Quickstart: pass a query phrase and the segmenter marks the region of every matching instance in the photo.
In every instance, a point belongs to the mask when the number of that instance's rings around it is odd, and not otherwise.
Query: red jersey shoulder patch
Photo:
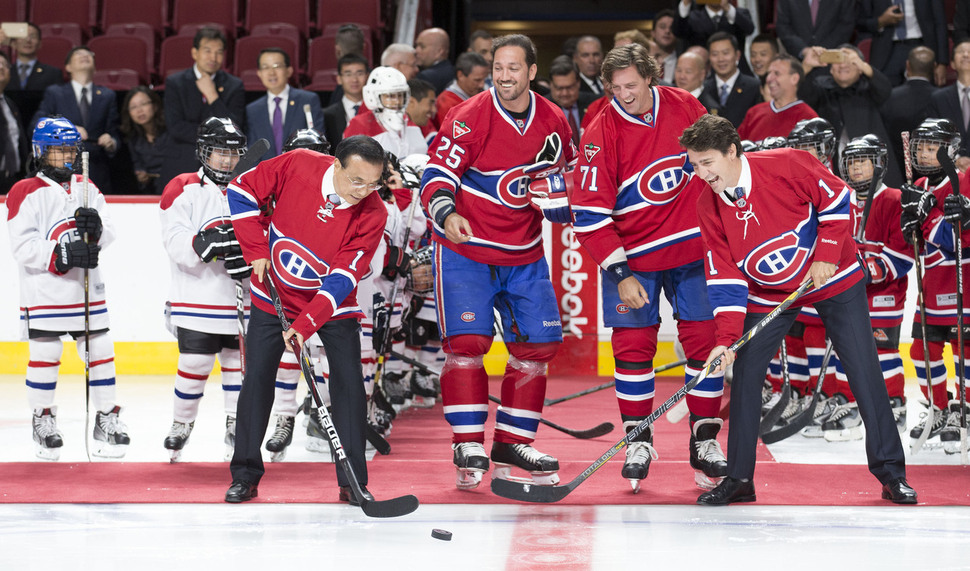
[[[587,162],[591,162],[593,158],[602,148],[591,143],[587,143],[584,147],[584,152]]]
[[[453,138],[457,139],[471,132],[471,130],[465,122],[456,120],[453,124]]]

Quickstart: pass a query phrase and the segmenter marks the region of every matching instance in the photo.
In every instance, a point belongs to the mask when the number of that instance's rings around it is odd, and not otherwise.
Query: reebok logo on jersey
[[[602,148],[590,143],[589,142],[584,148],[584,152],[587,162],[591,162],[593,158]]]
[[[453,138],[456,139],[471,132],[471,130],[465,122],[458,121],[454,121],[453,126]]]

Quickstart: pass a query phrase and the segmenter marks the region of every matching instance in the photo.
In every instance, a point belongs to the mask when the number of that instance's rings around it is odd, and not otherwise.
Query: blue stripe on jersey
[[[238,316],[234,314],[233,315],[225,314],[227,315],[222,315],[207,313],[200,313],[177,311],[172,311],[171,314],[173,316],[180,316],[201,318],[212,319],[232,319],[234,320],[238,318]]]
[[[49,313],[45,314],[31,313],[30,317],[31,321],[43,319],[54,318],[77,317],[84,317],[84,312],[82,309],[80,312],[58,313]],[[92,309],[89,315],[97,315],[107,313],[107,309],[105,308],[96,310]],[[22,313],[20,319],[25,321],[26,316]]]
[[[600,212],[596,212],[584,209],[574,207],[573,211],[575,219],[574,226],[578,231],[582,231],[585,228],[595,226],[601,224],[608,219],[613,217],[609,214]]]
[[[538,428],[539,420],[515,416],[510,414],[504,410],[500,408],[496,415],[496,424],[502,424],[513,427],[517,429],[534,433],[536,432]]]
[[[234,216],[249,214],[255,214],[259,212],[258,204],[250,199],[249,196],[230,185],[227,189],[227,197],[230,209],[231,215]]]
[[[671,246],[687,241],[702,237],[698,227],[695,231],[679,236],[673,236],[663,240],[658,241],[647,247],[641,250],[636,249],[627,251],[627,258],[635,258],[652,253]]]
[[[822,220],[829,217],[845,217],[847,220],[851,212],[850,199],[850,193],[846,187],[840,190],[832,189],[832,190],[840,193],[839,197],[828,207],[818,212],[818,218]]]
[[[708,282],[708,295],[711,306],[715,308],[724,307],[736,307],[743,308],[747,306],[748,288],[740,284],[724,283],[714,283]]]

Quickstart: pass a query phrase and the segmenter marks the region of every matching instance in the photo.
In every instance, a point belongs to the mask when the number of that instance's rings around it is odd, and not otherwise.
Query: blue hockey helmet
[[[81,168],[80,153],[81,136],[74,124],[64,117],[44,117],[38,121],[32,135],[32,151],[37,170],[57,182],[67,182],[73,173],[79,173]],[[47,159],[48,151],[54,147],[72,147],[76,150],[74,157],[69,161],[65,161],[60,165],[51,165]]]

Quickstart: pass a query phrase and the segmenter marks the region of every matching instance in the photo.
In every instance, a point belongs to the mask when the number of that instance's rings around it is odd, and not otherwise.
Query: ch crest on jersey
[[[297,241],[284,237],[274,241],[271,247],[271,256],[273,268],[281,281],[296,289],[307,290],[317,290],[321,287],[323,278],[329,273],[329,266]]]
[[[602,148],[591,143],[585,144],[584,151],[585,157],[587,162],[591,162],[595,156]]]
[[[517,166],[501,174],[495,186],[497,198],[506,206],[510,208],[517,209],[525,208],[530,205],[529,195],[528,190],[531,179],[525,172],[525,166]]]
[[[65,244],[74,241],[79,241],[81,238],[76,229],[75,220],[72,218],[59,220],[47,233],[47,240],[53,240],[60,244]]]
[[[797,277],[808,261],[813,249],[813,243],[809,241],[809,236],[815,233],[805,225],[800,228],[786,233],[764,242],[751,251],[742,262],[743,272],[762,285],[774,286],[783,284]]]
[[[453,139],[457,139],[471,132],[471,130],[465,122],[455,120],[453,124]]]
[[[638,192],[646,203],[654,205],[662,205],[673,201],[685,187],[692,169],[687,159],[686,152],[677,155],[664,157],[655,161],[644,169],[640,174],[635,184]]]

